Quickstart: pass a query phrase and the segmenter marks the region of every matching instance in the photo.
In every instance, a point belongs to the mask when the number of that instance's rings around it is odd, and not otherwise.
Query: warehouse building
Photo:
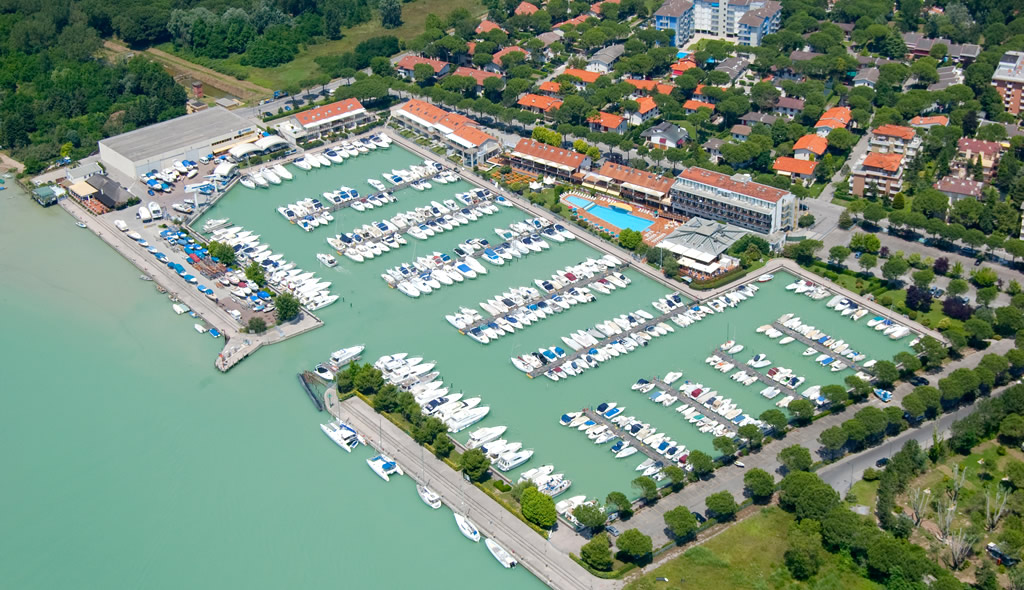
[[[215,107],[152,125],[99,141],[100,158],[108,171],[114,171],[133,179],[152,170],[162,170],[172,166],[173,162],[185,159],[197,161],[206,155],[225,153],[237,144],[252,141],[260,131],[248,120],[221,107]]]

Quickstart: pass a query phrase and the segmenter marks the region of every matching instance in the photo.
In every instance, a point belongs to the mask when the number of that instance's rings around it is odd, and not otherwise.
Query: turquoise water
[[[757,394],[759,387],[742,388],[702,362],[726,338],[807,373],[809,383],[839,382],[849,372],[831,373],[801,355],[798,343],[782,348],[753,329],[790,310],[821,326],[833,324],[845,339],[886,359],[904,346],[840,317],[819,304],[784,290],[785,275],[764,285],[758,301],[714,316],[569,381],[529,380],[508,362],[510,356],[561,343],[559,336],[649,304],[668,290],[631,270],[632,285],[485,346],[457,333],[442,317],[463,305],[474,305],[515,285],[524,285],[596,253],[584,244],[568,243],[489,271],[489,275],[412,301],[378,278],[384,268],[475,236],[494,238],[494,229],[526,216],[513,209],[359,265],[341,257],[337,268],[317,270],[345,300],[318,312],[327,325],[300,337],[265,348],[224,376],[212,367],[220,343],[193,330],[192,320],[173,315],[169,301],[91,234],[77,228],[59,208],[41,209],[12,187],[0,196],[0,252],[0,272],[11,278],[0,293],[8,322],[3,333],[5,411],[0,419],[0,468],[4,473],[0,576],[9,587],[304,587],[345,583],[359,587],[423,587],[423,572],[430,572],[430,587],[542,588],[526,570],[504,571],[481,546],[467,542],[457,531],[448,510],[431,511],[420,502],[409,477],[383,482],[366,467],[367,448],[347,455],[327,440],[317,426],[326,416],[315,412],[294,376],[344,345],[367,344],[366,359],[401,350],[432,359],[453,389],[480,396],[493,410],[481,426],[508,424],[508,437],[538,451],[527,467],[551,463],[575,482],[570,493],[604,497],[611,489],[629,493],[639,456],[618,460],[580,434],[557,425],[560,414],[610,399],[691,447],[711,451],[711,441],[673,413],[628,389],[637,378],[678,370],[727,394],[752,413],[772,405]],[[297,174],[295,181],[263,191],[234,188],[207,216],[226,216],[258,231],[272,248],[312,270],[316,252],[328,251],[324,228],[307,234],[286,222],[275,210],[280,205],[418,161],[394,147],[329,169]],[[464,187],[436,186],[428,192],[401,191],[398,202],[381,211],[339,211],[331,234],[453,194]]]
[[[589,213],[620,229],[629,229],[637,231],[645,231],[653,222],[616,209],[603,206],[582,198],[568,195],[567,200],[572,204],[582,208]]]

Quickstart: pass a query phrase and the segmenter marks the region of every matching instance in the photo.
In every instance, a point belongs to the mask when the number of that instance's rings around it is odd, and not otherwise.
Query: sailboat
[[[442,504],[441,497],[435,492],[434,492],[424,485],[417,485],[416,487],[418,495],[424,503],[434,509],[439,509]]]
[[[461,533],[472,541],[479,542],[481,537],[480,533],[475,524],[470,521],[467,517],[459,513],[454,513],[454,518]]]

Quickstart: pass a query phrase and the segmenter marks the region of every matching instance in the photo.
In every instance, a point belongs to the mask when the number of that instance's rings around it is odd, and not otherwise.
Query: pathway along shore
[[[611,590],[622,583],[594,577],[560,550],[538,534],[473,484],[466,481],[461,474],[433,456],[392,423],[376,413],[357,397],[339,403],[335,397],[328,396],[326,406],[331,415],[345,419],[364,436],[369,444],[396,460],[408,476],[417,482],[428,486],[442,497],[443,502],[456,512],[464,514],[473,521],[485,536],[492,538],[511,553],[520,563],[548,586],[557,590],[581,590],[588,589]]]

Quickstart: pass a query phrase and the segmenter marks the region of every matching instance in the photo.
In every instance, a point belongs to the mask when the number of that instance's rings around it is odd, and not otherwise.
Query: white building
[[[672,188],[670,212],[677,215],[689,217],[699,217],[731,223],[739,227],[767,234],[788,230],[795,227],[796,197],[788,191],[753,182],[749,175],[737,174],[731,176],[702,168],[693,167],[682,170]]]
[[[309,141],[317,139],[323,135],[343,130],[352,129],[365,125],[375,120],[375,116],[367,111],[357,99],[351,98],[298,113],[275,127],[281,135],[293,143]]]

